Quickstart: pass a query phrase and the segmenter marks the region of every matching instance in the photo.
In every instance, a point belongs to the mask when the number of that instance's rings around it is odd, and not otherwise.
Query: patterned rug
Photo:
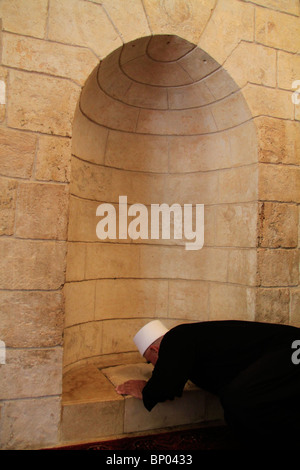
[[[145,436],[131,437],[107,441],[72,446],[60,448],[62,450],[137,450],[171,451],[180,450],[184,451],[189,450],[216,450],[239,449],[241,448],[238,442],[234,439],[225,426],[220,426],[216,427],[211,427],[170,432]]]

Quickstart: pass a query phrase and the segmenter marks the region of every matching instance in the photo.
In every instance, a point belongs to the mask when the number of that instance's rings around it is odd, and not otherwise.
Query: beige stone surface
[[[223,320],[227,319],[253,321],[255,313],[255,295],[254,288],[250,288],[224,284],[211,283],[210,288],[210,303],[209,320]]]
[[[24,178],[28,178],[31,176],[35,154],[37,138],[34,134],[8,129],[3,126],[0,130],[0,161],[1,175]]]
[[[65,240],[67,235],[67,221],[68,199],[68,187],[64,185],[53,184],[49,183],[20,183],[18,193],[18,204],[16,216],[16,236],[23,238],[52,239]]]
[[[122,0],[105,0],[103,1],[95,0],[102,4],[109,15],[115,27],[119,31],[122,38],[127,42],[140,37],[147,36],[151,34],[143,6],[142,0],[130,0],[125,2]],[[135,21],[131,21],[133,17]]]
[[[292,102],[292,91],[280,90],[273,88],[251,84],[247,84],[242,91],[253,117],[264,115],[267,116],[285,119],[294,119],[294,106]]]
[[[225,62],[224,65],[225,70],[233,77],[235,81],[241,88],[249,82],[272,87],[276,87],[276,50],[256,44],[242,41],[239,44]],[[278,70],[280,70],[280,66],[278,64]]]
[[[257,265],[257,255],[256,251],[253,247],[252,249],[233,249],[229,250],[228,265],[228,282],[242,285],[255,286],[257,281],[256,277]]]
[[[62,44],[26,37],[4,33],[2,38],[3,44],[2,60],[4,65],[15,68],[57,76],[71,79],[83,85],[90,72],[97,65],[98,60],[90,50],[80,47],[74,47]]]
[[[101,370],[102,373],[112,384],[115,387],[122,384],[128,380],[144,380],[148,381],[151,377],[153,369],[153,365],[144,362],[140,362],[131,364],[105,368]]]
[[[64,281],[65,258],[66,246],[64,242],[48,241],[40,241],[13,239],[2,239],[0,245],[0,282],[3,289],[41,289],[43,290],[60,288]]]
[[[298,250],[276,249],[278,250],[266,249],[260,249],[258,252],[258,278],[260,285],[265,287],[272,286],[276,287],[285,286],[294,286],[298,285],[299,277],[299,255]]]
[[[135,432],[181,425],[190,425],[204,421],[205,406],[204,393],[198,390],[194,390],[184,393],[182,397],[173,399],[175,401],[167,401],[163,403],[158,403],[149,414],[141,401],[130,397],[126,398],[125,403],[124,428],[124,432]]]
[[[300,50],[300,25],[299,18],[291,15],[282,14],[282,13],[265,8],[258,8],[256,10],[256,23],[255,38],[257,42],[264,44],[268,46],[292,52],[298,53]]]
[[[8,125],[12,127],[50,134],[55,134],[63,136],[70,136],[73,117],[76,103],[78,99],[80,88],[74,83],[64,79],[41,75],[43,74],[32,73],[14,70],[10,72],[10,86],[7,117]]]
[[[279,289],[267,289],[259,288],[256,292],[256,311],[255,320],[265,322],[281,323],[288,324],[289,322],[289,310],[290,296],[289,289],[285,288]]]
[[[25,450],[40,449],[44,447],[57,445],[59,438],[58,431],[60,422],[61,408],[60,396],[42,398],[21,400],[16,400],[4,402],[1,414],[1,426],[0,443],[2,449],[13,450]]]
[[[166,0],[161,1],[157,0],[144,0],[144,5],[152,33],[157,34],[163,33],[171,34],[175,34],[194,43],[197,43],[215,5],[215,0],[205,0],[201,1],[201,5],[197,0],[188,0],[184,2],[177,0],[174,1]]]
[[[60,42],[67,44],[80,45],[89,48],[98,56],[102,58],[123,44],[122,43],[118,33],[113,26],[101,5],[93,2],[88,2],[80,0],[65,0],[62,2],[58,0],[51,1],[49,12],[49,23],[48,38]]]
[[[15,212],[17,189],[17,182],[14,180],[0,177],[0,235],[12,235],[14,232]]]
[[[300,185],[299,168],[293,166],[265,164],[259,164],[259,198],[263,200],[290,202],[299,202],[300,198]]]
[[[221,64],[223,63],[240,41],[242,39],[249,41],[253,41],[254,31],[254,9],[253,5],[242,2],[238,2],[234,0],[219,0],[207,25],[197,45],[208,53]]]
[[[98,320],[112,318],[126,318],[143,317],[146,315],[152,317],[168,316],[168,281],[164,280],[125,279],[103,279],[96,282],[95,307],[95,319]]]
[[[203,79],[207,86],[214,81],[214,73],[220,68],[220,64],[215,60],[214,56],[210,56],[207,52],[199,47],[195,47],[190,53],[185,55],[177,61],[180,65],[187,73],[192,79],[194,83]]]
[[[195,45],[176,35],[155,35],[150,38],[147,48],[147,53],[152,59],[160,61],[167,62],[176,60],[180,61],[182,57],[186,56],[189,53],[195,48]]]
[[[118,401],[123,401],[122,397],[115,392],[114,387],[99,368],[94,365],[88,365],[71,370],[64,374],[63,379],[63,393],[62,397],[63,405],[67,405],[83,403],[90,403],[95,402],[99,403],[104,402],[108,402],[113,400]]]
[[[65,307],[65,327],[77,324],[94,320],[95,298],[95,293],[96,281],[87,281],[85,282],[77,282],[67,283],[64,285]]]
[[[47,7],[48,3],[47,0],[2,0],[0,6],[0,16],[3,22],[3,30],[21,34],[28,36],[32,36],[42,38],[45,36],[47,19]]]
[[[40,135],[39,138],[35,169],[35,176],[37,180],[47,181],[68,182],[70,181],[70,171],[71,149],[70,140],[67,138],[52,136]]]
[[[298,244],[298,232],[297,228],[298,224],[298,211],[296,205],[268,202],[265,202],[260,204],[259,219],[259,246],[273,248],[286,247],[295,248]]]
[[[169,204],[177,203],[181,205],[186,204],[213,204],[219,202],[219,192],[218,188],[219,176],[218,172],[195,172],[197,173],[175,174],[170,175],[167,180],[168,190],[168,198]]]
[[[184,320],[182,321],[189,320],[204,321],[208,320],[209,312],[209,283],[200,281],[170,280],[169,283],[169,293],[168,298],[169,302],[168,317]]]
[[[1,367],[0,373],[1,377],[1,384],[0,395],[1,399],[30,398],[48,395],[59,395],[61,391],[62,361],[62,348],[43,349],[20,349],[16,350],[12,349],[7,349],[5,367]]]
[[[278,86],[287,90],[293,89],[292,85],[294,81],[299,80],[300,74],[300,56],[291,53],[287,53],[282,51],[278,51]]]
[[[7,347],[14,348],[54,347],[62,344],[64,303],[61,291],[52,291],[48,292],[36,291],[3,291],[0,292],[0,309],[1,339],[5,341]]]
[[[102,322],[87,322],[66,328],[64,332],[64,366],[75,363],[83,359],[91,357],[96,357],[101,355],[103,351],[102,326]]]
[[[291,121],[288,121],[266,117],[260,117],[254,120],[257,127],[259,148],[258,152],[260,162],[281,163],[300,164],[300,123]]]

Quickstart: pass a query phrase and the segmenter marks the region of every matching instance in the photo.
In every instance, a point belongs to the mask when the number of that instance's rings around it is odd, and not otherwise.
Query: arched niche
[[[255,309],[257,215],[257,142],[255,128],[250,111],[239,88],[223,67],[204,51],[177,36],[158,35],[138,39],[126,44],[109,55],[92,71],[83,88],[74,119],[73,127],[67,269],[64,362],[66,370],[87,363],[94,363],[103,367],[140,360],[131,338],[135,331],[152,318],[160,318],[169,326],[184,322],[223,319],[254,319]],[[126,195],[128,206],[138,203],[150,208],[151,204],[204,204],[204,247],[198,250],[185,250],[185,239],[112,239],[100,240],[96,234],[97,221],[96,211],[99,204],[110,203],[119,212],[119,197]]]

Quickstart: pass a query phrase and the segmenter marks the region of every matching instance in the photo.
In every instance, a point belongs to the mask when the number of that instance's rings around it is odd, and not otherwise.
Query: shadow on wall
[[[141,360],[131,340],[136,330],[152,318],[160,317],[169,327],[182,322],[226,318],[253,319],[256,266],[257,190],[257,142],[255,128],[249,109],[239,88],[226,71],[209,55],[194,45],[176,36],[161,35],[141,38],[126,44],[109,55],[92,72],[83,88],[74,119],[73,132],[72,166],[67,265],[64,370],[89,362],[104,367]],[[96,234],[97,223],[96,210],[100,203],[112,204],[119,213],[119,196],[127,196],[127,205],[142,204],[149,208],[152,204],[204,204],[204,245],[201,250],[185,251],[185,239],[175,238],[171,229],[171,238],[133,239],[126,234],[121,238],[100,240]],[[128,215],[128,223],[134,218]]]

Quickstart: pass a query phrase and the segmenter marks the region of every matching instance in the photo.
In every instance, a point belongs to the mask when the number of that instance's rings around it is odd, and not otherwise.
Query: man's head
[[[159,320],[155,320],[148,323],[138,331],[133,340],[138,348],[141,355],[145,357],[145,359],[155,365],[158,358],[158,353],[161,341],[164,335],[168,330]]]

